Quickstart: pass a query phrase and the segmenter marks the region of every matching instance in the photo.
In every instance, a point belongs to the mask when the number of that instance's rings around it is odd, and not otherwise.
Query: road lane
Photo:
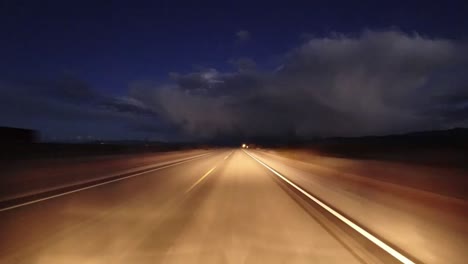
[[[299,186],[277,171],[259,159],[255,155],[245,151],[244,152],[258,162],[277,176],[286,183],[289,187],[293,188],[302,195],[309,199],[310,201],[319,206],[328,213],[333,216],[339,220],[344,224],[353,229],[358,235],[362,236],[389,254],[398,261],[405,264],[414,264],[414,261],[411,260],[406,256],[394,248],[384,241],[378,238],[373,234],[372,234],[360,225],[356,223],[335,209],[331,207],[325,202]]]
[[[354,179],[353,181],[341,176],[339,172],[328,173],[318,164],[310,164],[259,151],[249,151],[261,160],[306,190],[353,219],[380,237],[406,252],[412,257],[423,263],[465,263],[468,258],[466,247],[468,240],[468,231],[465,218],[455,217],[452,221],[449,214],[422,204],[417,204],[407,199],[403,196],[397,195],[390,189],[382,187],[370,187]]]
[[[172,162],[205,154],[209,154],[211,150],[207,149],[197,149],[195,150],[188,150],[167,152],[126,155],[112,155],[100,157],[65,158],[37,160],[26,160],[13,162],[6,165],[2,163],[2,174],[0,178],[0,201],[6,201],[62,188],[68,186],[89,181],[94,181],[98,178],[109,178],[115,176],[149,168]]]
[[[97,177],[83,181],[74,182],[61,186],[57,186],[53,188],[43,189],[29,195],[20,196],[9,200],[0,201],[0,212],[11,210],[21,207],[27,206],[38,203],[83,191],[90,189],[117,182],[126,180],[143,175],[183,164],[211,154],[210,152],[203,154],[187,158],[173,160],[169,161],[136,168],[111,175],[106,175],[101,177]]]
[[[268,172],[240,150],[232,154],[227,163],[217,169],[199,188],[194,190],[194,196],[178,207],[168,217],[167,223],[168,227],[153,233],[144,243],[143,251],[135,252],[134,258],[128,258],[144,264],[152,259],[169,263],[359,263],[358,259],[345,248],[306,212],[274,182]],[[180,231],[176,237],[171,231],[166,234],[171,238],[162,251],[153,238],[170,228]]]
[[[218,153],[176,166],[130,179],[106,185],[35,204],[18,208],[0,213],[0,263],[54,263],[49,259],[49,255],[59,256],[63,253],[52,251],[58,246],[68,244],[73,253],[78,256],[82,255],[86,257],[88,253],[82,250],[86,249],[87,245],[98,250],[118,242],[127,237],[133,224],[140,224],[138,220],[150,219],[164,214],[166,203],[179,200],[184,196],[183,192],[216,163],[221,160],[229,151],[218,151]],[[90,231],[90,237],[79,237]],[[115,232],[116,238],[111,236]],[[72,263],[72,259],[65,263]]]
[[[230,151],[219,151],[213,155],[138,177],[101,186],[58,198],[0,213],[0,263],[72,263],[260,263],[360,263],[364,259],[352,247],[347,247],[324,227],[275,182],[269,172],[240,150]]]

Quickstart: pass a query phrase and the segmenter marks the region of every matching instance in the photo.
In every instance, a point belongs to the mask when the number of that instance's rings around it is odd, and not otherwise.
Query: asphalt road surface
[[[70,264],[123,263],[377,263],[411,263],[404,254],[373,236],[345,221],[329,211],[273,172],[242,149],[223,149],[192,160],[118,181],[104,183],[74,192],[0,211],[0,263]]]

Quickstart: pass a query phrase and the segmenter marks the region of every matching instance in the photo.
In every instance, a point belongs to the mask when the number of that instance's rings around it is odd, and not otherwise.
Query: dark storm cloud
[[[254,60],[246,57],[241,57],[243,58],[233,59],[229,60],[229,63],[234,66],[237,70],[241,72],[248,71],[252,71],[256,70],[256,64]]]
[[[55,79],[49,79],[51,80],[41,79],[23,80],[19,81],[7,82],[2,82],[2,91],[5,92],[8,90],[15,92],[16,91],[20,93],[25,92],[32,97],[40,97],[52,99],[55,99],[72,103],[88,102],[98,100],[100,100],[101,95],[92,89],[89,84],[80,79],[70,75],[65,75]]]
[[[466,43],[445,39],[431,39],[415,34],[407,34],[396,31],[375,32],[367,31],[355,36],[335,34],[328,37],[310,39],[285,55],[281,65],[273,72],[263,72],[254,68],[255,63],[250,60],[233,61],[238,70],[234,72],[222,72],[212,69],[185,74],[172,74],[175,83],[165,85],[138,87],[134,96],[159,113],[161,117],[192,135],[206,137],[217,135],[246,135],[275,136],[295,134],[300,136],[381,134],[425,129],[444,128],[467,123],[466,106],[457,106],[452,102],[458,100],[461,105],[467,93],[465,71],[468,60]]]
[[[187,73],[171,73],[168,83],[156,84],[145,82],[133,82],[127,95],[119,96],[100,93],[81,79],[67,76],[53,80],[16,83],[0,82],[0,117],[4,125],[39,128],[47,135],[89,135],[106,138],[162,138],[166,136],[179,138],[210,138],[214,136],[240,137],[247,136],[342,136],[390,133],[429,129],[440,129],[468,125],[468,48],[465,42],[446,39],[432,39],[415,34],[407,34],[396,31],[375,32],[368,31],[352,36],[336,34],[325,37],[313,37],[286,53],[272,71],[262,70],[253,59],[243,57],[227,61],[236,70],[222,71],[211,67]]]
[[[205,70],[184,75],[176,73],[171,73],[170,75],[173,80],[181,87],[186,90],[193,90],[204,91],[212,88],[223,82],[222,77],[216,69],[205,69]]]
[[[246,30],[238,30],[240,31],[236,32],[236,37],[238,42],[241,43],[245,42],[249,40],[250,40],[251,36],[250,32]]]
[[[157,114],[149,109],[148,107],[141,102],[133,98],[129,97],[117,97],[113,98],[108,98],[102,101],[100,105],[109,110],[121,113],[127,113],[144,116],[150,116],[157,117]]]
[[[70,139],[83,135],[88,135],[92,138],[123,139],[140,137],[147,133],[148,127],[159,122],[156,114],[140,102],[133,98],[109,96],[99,93],[82,80],[70,77],[64,77],[53,80],[40,80],[17,82],[0,82],[0,96],[2,100],[0,107],[0,117],[2,125],[40,129],[45,138]]]
[[[86,102],[98,100],[100,99],[100,95],[91,88],[87,83],[82,80],[75,78],[71,76],[66,76],[55,80],[45,81],[38,83],[38,87],[40,87],[41,93],[43,95],[49,95],[66,101],[78,103],[81,102]]]

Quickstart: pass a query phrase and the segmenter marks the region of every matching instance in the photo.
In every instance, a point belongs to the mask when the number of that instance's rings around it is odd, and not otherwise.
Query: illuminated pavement
[[[245,263],[380,263],[399,262],[359,234],[348,230],[338,221],[283,183],[274,174],[240,149],[228,150],[219,150],[212,154],[181,164],[128,179],[103,185],[30,205],[0,212],[0,263],[42,263],[46,264],[65,263]]]

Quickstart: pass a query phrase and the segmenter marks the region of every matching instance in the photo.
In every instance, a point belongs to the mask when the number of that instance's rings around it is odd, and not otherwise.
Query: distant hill
[[[0,143],[3,145],[7,144],[28,143],[33,143],[37,141],[38,139],[38,132],[34,130],[21,128],[17,128],[0,126]]]
[[[461,147],[468,147],[468,128],[456,128],[445,130],[423,131],[400,134],[377,136],[345,137],[328,137],[302,138],[291,133],[289,136],[261,136],[240,138],[236,138],[232,140],[235,144],[246,143],[253,144],[265,147],[304,147],[321,145],[346,144],[353,145],[357,144],[362,145],[371,145],[380,146],[397,144],[395,145],[417,146],[439,146],[460,148]]]
[[[461,167],[468,168],[468,128],[455,128],[455,129],[432,131],[415,132],[397,135],[354,137],[341,137],[321,139],[317,139],[305,142],[297,142],[293,144],[282,146],[290,148],[299,148],[313,151],[322,155],[349,158],[402,161],[420,163],[428,165],[432,165],[452,167]]]
[[[11,144],[2,145],[2,150],[0,153],[0,160],[12,160],[35,159],[45,159],[66,158],[111,155],[132,154],[178,150],[198,148],[203,148],[207,147],[199,144],[169,143],[159,142],[129,141],[109,141],[107,142],[68,143],[31,143],[19,142]]]
[[[349,143],[350,144],[360,143],[365,144],[384,144],[382,145],[391,144],[395,144],[399,145],[401,144],[409,146],[422,146],[433,147],[437,146],[444,147],[452,147],[457,148],[468,147],[468,128],[453,128],[455,129],[444,130],[426,131],[414,132],[402,134],[379,136],[349,137],[342,137],[328,138],[315,140],[311,143],[318,144],[331,144],[336,143],[345,144]]]

